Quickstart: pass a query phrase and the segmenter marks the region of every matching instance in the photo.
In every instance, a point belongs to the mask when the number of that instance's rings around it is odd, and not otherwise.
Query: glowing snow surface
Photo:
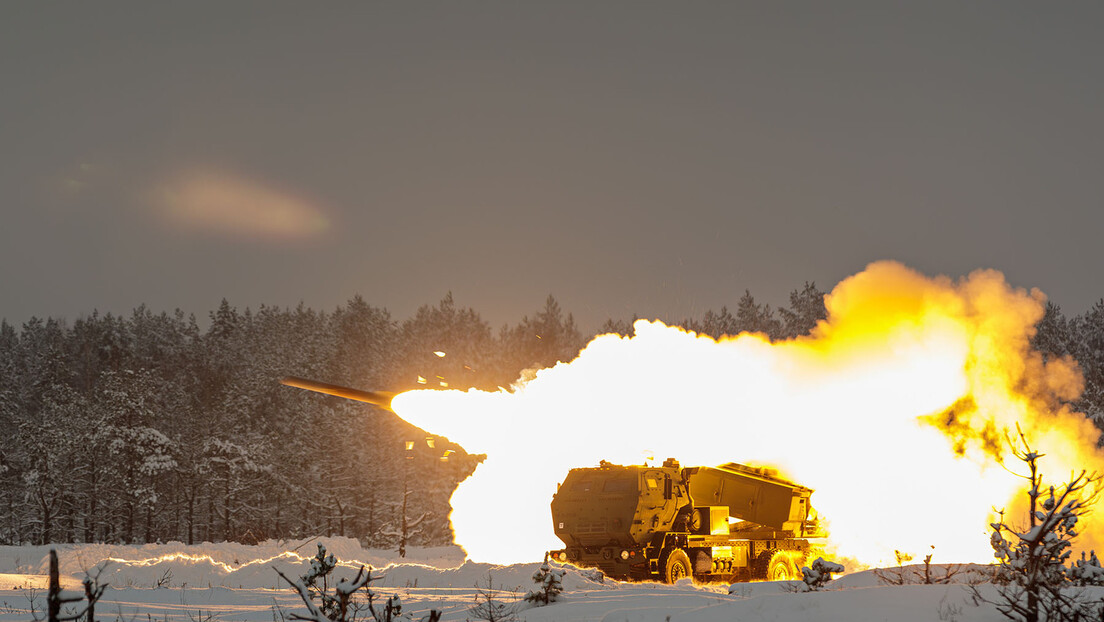
[[[737,584],[730,595],[727,585],[696,586],[686,579],[678,584],[594,582],[573,568],[566,576],[563,600],[545,607],[519,611],[519,619],[534,622],[606,621],[611,622],[717,622],[734,620],[853,621],[889,619],[902,622],[954,619],[964,622],[995,622],[1005,619],[991,607],[971,605],[966,585],[882,585],[872,572],[860,572],[837,579],[826,592],[796,594],[787,583]],[[274,566],[292,575],[303,573],[307,563],[296,561],[291,549],[301,545],[299,553],[313,554],[315,542],[296,541],[249,546],[230,544],[117,546],[107,545],[59,545],[64,585],[76,587],[83,575],[81,567],[94,568],[112,558],[103,575],[112,585],[97,607],[97,618],[104,620],[155,620],[159,622],[191,622],[198,619],[265,622],[306,613],[294,594],[277,580]],[[328,538],[320,540],[342,561],[355,565],[358,560],[380,567],[385,578],[373,584],[375,592],[384,598],[397,594],[416,621],[433,608],[443,611],[445,621],[470,620],[477,585],[485,588],[489,576],[504,603],[517,602],[532,585],[530,576],[540,563],[494,566],[466,561],[460,548],[411,549],[405,561],[388,551],[366,550],[350,539]],[[32,598],[38,617],[43,617],[47,547],[0,547],[0,621],[33,619],[30,609]],[[1100,588],[1091,598],[1104,597]]]

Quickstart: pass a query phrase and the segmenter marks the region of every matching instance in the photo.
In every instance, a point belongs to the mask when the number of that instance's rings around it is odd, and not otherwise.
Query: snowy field
[[[479,591],[494,588],[499,602],[520,604],[525,593],[533,587],[531,576],[541,563],[495,566],[467,561],[459,547],[412,549],[404,560],[391,551],[367,550],[351,539],[327,538],[313,541],[271,542],[256,546],[223,543],[188,546],[176,543],[138,546],[104,545],[58,545],[63,586],[79,589],[85,570],[100,571],[101,580],[110,584],[96,611],[99,620],[206,622],[255,621],[278,622],[306,612],[297,596],[276,574],[274,567],[295,578],[305,572],[320,540],[339,561],[342,576],[352,576],[362,562],[383,577],[370,587],[383,600],[396,594],[415,621],[435,608],[444,614],[442,620],[475,620],[470,610]],[[593,575],[568,567],[561,600],[546,607],[518,610],[517,619],[532,622],[559,621],[657,622],[784,621],[915,621],[976,622],[1005,620],[991,605],[975,605],[963,571],[961,583],[945,585],[888,585],[871,571],[843,575],[821,592],[799,593],[788,583],[753,583],[728,585],[696,585],[687,580],[675,585],[594,580]],[[0,547],[0,621],[43,618],[49,547]],[[981,585],[982,593],[991,594],[989,586]],[[1104,590],[1093,597],[1104,598]]]

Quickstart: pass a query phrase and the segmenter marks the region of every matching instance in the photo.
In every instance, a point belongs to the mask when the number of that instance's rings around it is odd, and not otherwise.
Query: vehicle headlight
[[[620,553],[620,558],[623,560],[628,560],[630,556],[630,552],[627,550],[622,550]]]

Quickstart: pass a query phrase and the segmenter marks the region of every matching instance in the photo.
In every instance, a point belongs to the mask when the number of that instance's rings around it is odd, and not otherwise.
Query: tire
[[[688,577],[692,577],[692,566],[689,558],[686,552],[681,549],[672,549],[665,557],[662,564],[663,568],[662,580],[666,583],[672,584],[680,579]]]
[[[800,553],[793,551],[778,551],[772,552],[766,565],[766,581],[794,581],[802,579],[802,574],[799,569],[798,564],[800,557]]]
[[[699,509],[691,509],[687,519],[687,531],[697,534],[702,532],[703,523],[700,511]]]

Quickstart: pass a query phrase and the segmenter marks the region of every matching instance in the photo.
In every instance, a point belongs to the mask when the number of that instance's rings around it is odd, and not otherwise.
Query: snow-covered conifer
[[[844,572],[845,567],[837,563],[827,561],[819,557],[812,563],[811,567],[801,567],[803,584],[798,584],[805,591],[814,591],[822,589],[832,578],[832,574]]]
[[[1085,552],[1081,552],[1081,558],[1075,561],[1073,565],[1069,568],[1069,577],[1072,582],[1080,586],[1104,586],[1104,571],[1094,551],[1090,551],[1087,558]]]
[[[324,545],[318,543],[318,549],[307,573],[295,579],[291,579],[279,569],[273,569],[296,590],[308,612],[306,615],[295,613],[291,614],[292,619],[313,622],[351,622],[356,619],[359,611],[366,610],[376,622],[387,622],[414,621],[412,615],[403,611],[402,601],[397,594],[388,598],[383,606],[375,604],[376,595],[369,590],[369,583],[382,577],[372,575],[371,570],[362,565],[353,579],[343,578],[338,580],[331,589],[328,582],[329,577],[338,564],[334,556],[326,551]],[[440,616],[436,610],[431,610],[425,620],[436,621]],[[361,603],[354,602],[354,596],[363,589],[365,602]]]
[[[696,332],[708,335],[716,339],[726,335],[730,335],[734,336],[740,332],[737,320],[730,312],[726,306],[722,306],[720,312],[715,312],[711,309],[706,311],[699,326],[697,328]]]
[[[501,377],[504,383],[516,379],[516,375],[511,373],[517,369],[553,367],[559,361],[572,361],[586,342],[576,325],[573,316],[569,313],[565,315],[558,302],[550,294],[546,299],[544,308],[532,317],[526,316],[515,327],[504,329],[499,340],[499,356],[503,374]],[[515,378],[506,378],[508,375],[515,375]]]
[[[816,287],[815,283],[806,282],[802,291],[794,290],[790,293],[790,304],[789,308],[780,307],[778,310],[781,317],[782,325],[781,336],[788,338],[809,334],[819,321],[826,318],[827,312],[824,300],[825,294]]]
[[[1075,403],[1075,407],[1094,420],[1099,427],[1104,427],[1104,299],[1101,299],[1082,315],[1071,321],[1071,332],[1076,335],[1073,354],[1080,366],[1083,373],[1085,386],[1080,399]]]
[[[546,560],[532,576],[532,580],[536,584],[536,588],[528,592],[523,598],[528,602],[541,606],[556,601],[563,590],[562,580],[565,573],[564,568],[552,568]]]
[[[1073,620],[1100,613],[1083,600],[1080,590],[1073,584],[1097,575],[1091,561],[1068,567],[1073,541],[1077,536],[1078,518],[1086,512],[1095,495],[1094,489],[1101,480],[1101,476],[1083,471],[1063,486],[1045,486],[1037,465],[1043,455],[1030,449],[1024,434],[1020,430],[1018,442],[1010,442],[1013,454],[1027,466],[1028,473],[1021,476],[1028,480],[1028,522],[1025,529],[1013,527],[1001,511],[998,522],[992,523],[991,544],[998,562],[994,578],[1000,597],[993,605],[1007,617],[1018,622]]]
[[[773,339],[780,336],[782,325],[780,321],[775,317],[774,312],[768,304],[758,305],[748,289],[739,300],[735,316],[737,332],[745,332],[762,333]]]

